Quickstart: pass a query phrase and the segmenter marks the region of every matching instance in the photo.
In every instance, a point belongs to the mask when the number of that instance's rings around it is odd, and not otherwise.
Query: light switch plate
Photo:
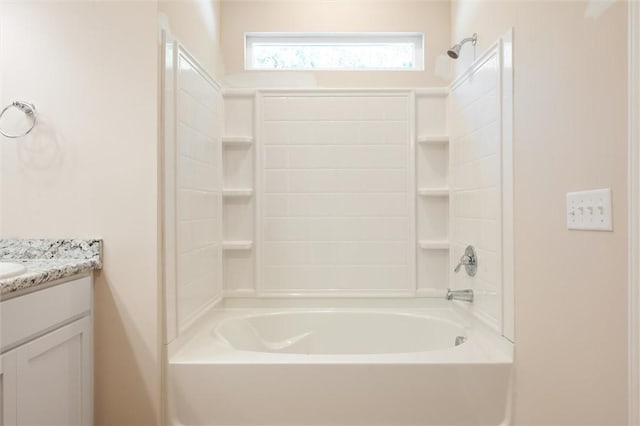
[[[567,225],[568,229],[581,230],[613,231],[612,216],[611,188],[603,189],[567,193]]]

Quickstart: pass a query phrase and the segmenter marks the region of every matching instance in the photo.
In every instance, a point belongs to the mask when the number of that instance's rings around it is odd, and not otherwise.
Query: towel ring
[[[13,135],[6,132],[0,128],[0,133],[5,137],[14,139],[22,137],[28,135],[32,131],[36,124],[37,118],[36,109],[34,105],[26,102],[19,101],[15,101],[4,108],[0,113],[0,120],[5,113],[5,112],[12,108],[16,108],[23,112],[26,116],[31,117],[32,122],[31,127],[22,134]]]

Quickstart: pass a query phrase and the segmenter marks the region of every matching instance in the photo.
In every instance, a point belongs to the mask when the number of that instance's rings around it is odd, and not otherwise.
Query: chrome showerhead
[[[475,46],[477,41],[477,35],[475,32],[472,36],[464,39],[459,43],[451,47],[447,52],[448,56],[452,58],[453,59],[458,59],[460,54],[461,49],[464,44],[468,42],[471,42],[473,46]]]
[[[459,44],[457,44],[455,45],[447,51],[448,56],[452,58],[453,59],[458,59],[460,51],[462,46]]]

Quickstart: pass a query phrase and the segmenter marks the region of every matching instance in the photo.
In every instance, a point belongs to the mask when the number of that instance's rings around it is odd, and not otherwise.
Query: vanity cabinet
[[[92,281],[89,276],[75,280],[6,301],[0,303],[0,312],[2,333],[0,339],[3,352],[0,359],[1,417],[3,426],[24,425],[92,425],[93,373],[92,348]]]

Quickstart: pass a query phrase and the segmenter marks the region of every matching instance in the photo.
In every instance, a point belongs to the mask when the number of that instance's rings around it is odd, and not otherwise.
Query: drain
[[[467,339],[466,337],[462,336],[457,336],[455,340],[455,346],[458,346],[464,343]]]

